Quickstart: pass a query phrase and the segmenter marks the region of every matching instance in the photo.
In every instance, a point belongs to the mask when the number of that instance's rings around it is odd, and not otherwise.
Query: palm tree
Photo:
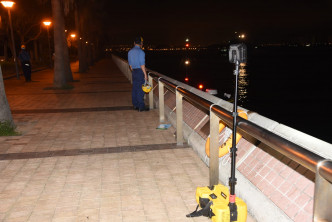
[[[0,123],[9,123],[10,126],[14,128],[15,127],[12,116],[10,108],[7,100],[4,86],[3,77],[1,66],[0,67]]]
[[[88,1],[84,0],[79,2],[75,1],[74,5],[75,11],[74,13],[75,17],[75,25],[77,33],[78,36],[82,37],[82,30],[84,29],[84,25],[86,20],[86,16],[83,15],[85,15],[83,12],[84,7],[79,7],[83,4],[82,3],[84,4]],[[88,66],[86,53],[85,40],[84,42],[85,36],[84,38],[80,38],[78,44],[78,50],[79,68],[79,72],[82,73],[87,71],[88,70]]]
[[[70,63],[68,50],[65,33],[65,28],[64,11],[63,2],[60,0],[51,0],[52,8],[52,12],[54,24],[54,47],[55,51],[54,62],[54,87],[60,88],[65,86],[68,81],[73,81],[72,73],[70,67]]]

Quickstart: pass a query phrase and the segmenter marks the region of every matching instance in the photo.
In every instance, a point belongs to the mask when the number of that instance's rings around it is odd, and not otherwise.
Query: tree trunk
[[[0,122],[2,123],[6,122],[10,124],[13,127],[15,127],[12,116],[11,112],[7,99],[4,86],[3,77],[1,66],[0,67]]]
[[[92,66],[94,65],[93,56],[92,44],[90,42],[87,44],[87,48],[88,62],[91,67]]]
[[[64,53],[63,57],[64,55],[65,67],[65,71],[66,81],[68,82],[72,82],[73,80],[72,72],[71,70],[70,63],[69,50],[67,42],[67,38],[66,37],[65,32],[63,33],[64,39],[63,37],[65,48]]]
[[[8,42],[6,38],[4,41],[4,57],[5,61],[8,61],[9,57],[8,59]]]
[[[83,42],[85,41],[80,38],[81,36],[81,29],[79,15],[79,11],[78,6],[79,5],[75,4],[75,26],[77,31],[78,41],[78,50],[79,68],[79,73],[82,73],[87,71],[88,67],[87,63],[86,56],[83,49],[85,43]]]
[[[37,40],[35,40],[33,41],[34,49],[34,57],[35,61],[39,61],[38,47],[38,43]]]
[[[84,57],[84,65],[86,68],[86,72],[89,68],[88,55],[88,50],[87,43],[85,41],[87,40],[83,40],[81,43],[82,49],[82,57]]]
[[[87,57],[86,53],[85,44],[84,40],[79,40],[78,46],[78,50],[79,66],[79,72],[82,73],[87,71],[88,69]]]
[[[7,45],[9,49],[11,54],[11,59],[12,57],[14,62],[14,51],[12,42],[10,33],[8,31],[7,33],[9,38],[8,39],[8,45]]]
[[[73,79],[69,77],[69,72],[71,76],[69,57],[68,52],[68,47],[66,43],[65,28],[65,24],[63,12],[63,8],[60,0],[52,0],[52,11],[54,22],[54,49],[55,53],[54,60],[54,84],[53,82],[54,87],[60,88],[65,86],[68,80]],[[69,71],[68,69],[69,66]]]
[[[66,45],[65,55],[64,56],[65,61],[66,73],[65,71],[66,76],[66,80],[67,82],[71,82],[73,81],[72,70],[71,72],[70,61],[68,49],[68,46]]]

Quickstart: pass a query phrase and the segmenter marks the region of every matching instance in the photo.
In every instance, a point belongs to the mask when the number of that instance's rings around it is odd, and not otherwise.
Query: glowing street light
[[[1,1],[1,3],[4,7],[8,9],[9,23],[10,23],[11,35],[13,51],[13,55],[14,59],[16,72],[17,76],[17,79],[19,79],[19,71],[17,62],[16,51],[15,43],[14,38],[12,25],[11,14],[10,10],[13,6],[15,2],[11,1]]]
[[[50,39],[49,32],[49,28],[52,22],[48,20],[44,20],[46,21],[43,21],[43,24],[46,26],[47,30],[48,41],[49,53],[49,60],[50,66],[52,69],[53,64],[52,66],[52,57],[51,52]]]
[[[12,1],[1,1],[1,4],[6,8],[12,8],[15,3]]]
[[[72,33],[70,36],[73,38],[77,37],[76,36],[76,34]]]
[[[189,59],[188,61],[187,59],[185,62],[186,65],[189,65],[190,63]]]
[[[48,21],[44,21],[43,24],[47,27],[49,27],[50,26],[52,22],[47,20]]]

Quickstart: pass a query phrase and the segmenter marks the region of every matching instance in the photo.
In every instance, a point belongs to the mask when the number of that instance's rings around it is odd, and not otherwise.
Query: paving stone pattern
[[[140,113],[131,109],[131,85],[110,60],[103,60],[90,69],[88,73],[81,74],[77,73],[77,63],[72,65],[73,75],[75,80],[72,84],[75,88],[66,90],[52,89],[53,75],[51,69],[32,73],[32,82],[26,84],[23,79],[9,78],[5,80],[6,93],[17,129],[23,135],[12,137],[0,137],[0,221],[14,222],[19,221],[114,221],[210,221],[206,218],[186,218],[185,215],[195,209],[195,187],[208,185],[208,169],[192,150],[187,147],[176,147],[173,127],[167,130],[156,130],[159,123],[157,110]]]

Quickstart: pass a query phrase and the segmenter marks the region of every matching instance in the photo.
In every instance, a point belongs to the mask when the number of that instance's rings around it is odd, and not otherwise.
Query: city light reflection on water
[[[243,105],[247,100],[248,96],[248,87],[249,85],[248,74],[246,70],[246,64],[242,63],[241,62],[240,67],[238,79],[238,99],[239,105]]]
[[[330,131],[323,128],[318,122],[327,122],[332,125],[331,113],[331,109],[315,109],[308,111],[308,106],[316,107],[322,104],[332,104],[331,99],[332,97],[329,88],[329,82],[324,80],[330,72],[329,67],[324,64],[329,64],[332,54],[331,47],[327,48],[322,47],[296,47],[265,47],[260,48],[250,48],[251,52],[248,56],[248,64],[241,64],[239,75],[238,90],[238,105],[244,108],[258,113],[269,118],[293,128],[323,140],[332,143],[331,138]],[[229,63],[227,50],[217,55],[214,51],[202,50],[196,54],[191,51],[190,69],[188,69],[188,80],[184,83],[196,87],[203,82],[205,87],[209,89],[215,89],[219,92],[216,96],[233,103],[234,89],[234,74],[233,76],[234,64]],[[185,74],[184,55],[176,51],[171,51],[166,53],[165,51],[147,51],[146,54],[149,68],[163,74],[175,79],[179,77],[178,81],[184,81]],[[305,112],[295,113],[298,109],[307,110],[309,114]],[[314,112],[315,118],[306,118]],[[316,78],[316,73],[325,78]],[[126,52],[123,58],[127,58]],[[318,117],[320,121],[314,119]],[[305,117],[306,122],[302,121]],[[272,80],[274,84],[270,84]]]

